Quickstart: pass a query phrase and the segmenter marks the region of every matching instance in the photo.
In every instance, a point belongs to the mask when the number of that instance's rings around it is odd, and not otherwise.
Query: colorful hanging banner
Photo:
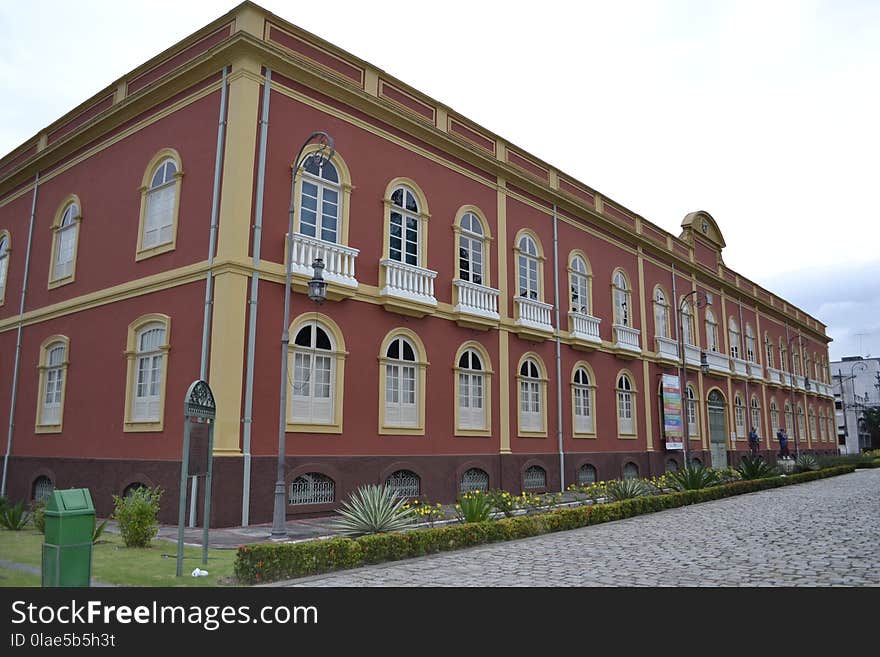
[[[684,449],[683,439],[682,395],[678,376],[665,374],[662,377],[662,387],[664,426],[664,432],[667,450],[680,450]]]

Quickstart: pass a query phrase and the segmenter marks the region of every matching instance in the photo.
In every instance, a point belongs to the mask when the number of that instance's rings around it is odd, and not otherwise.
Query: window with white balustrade
[[[745,333],[746,337],[746,354],[748,362],[757,363],[756,352],[756,343],[753,330],[750,324],[746,323]]]
[[[479,285],[489,285],[486,276],[487,272],[486,261],[487,244],[486,239],[486,231],[481,220],[475,212],[469,211],[462,214],[458,223],[460,231],[458,237],[458,278],[463,281],[467,281]]]
[[[457,429],[467,431],[479,431],[488,429],[488,402],[487,397],[489,390],[484,359],[475,348],[466,348],[459,356],[456,369],[457,377]]]
[[[573,429],[575,435],[595,435],[595,423],[594,419],[595,413],[594,394],[595,386],[587,367],[582,364],[574,368],[572,383]]]
[[[9,264],[10,238],[8,231],[0,231],[0,305],[3,305],[5,298],[5,294],[7,283]]]
[[[540,279],[540,253],[537,240],[528,234],[523,234],[517,242],[516,250],[517,254],[517,270],[518,274],[517,285],[517,296],[532,300],[542,300],[543,295]]]
[[[327,161],[316,153],[312,153],[305,158],[301,167],[299,224],[298,232],[305,236],[332,243],[340,243],[340,210],[342,197],[340,175],[332,161]]]
[[[521,360],[517,377],[519,390],[518,403],[519,433],[524,434],[546,433],[545,410],[546,379],[543,366],[537,357],[529,356]]]
[[[142,188],[142,198],[138,245],[136,258],[138,260],[172,250],[175,246],[182,176],[180,156],[172,149],[162,149],[153,159],[147,169]]]
[[[69,197],[62,205],[53,222],[52,230],[53,234],[53,243],[50,261],[49,286],[51,288],[72,281],[75,273],[75,261],[81,215],[79,203],[77,197]]]
[[[728,320],[728,331],[730,355],[734,358],[740,358],[740,335],[738,323],[732,316]]]
[[[736,393],[734,401],[735,429],[737,437],[742,437],[746,435],[745,424],[745,410],[742,397]]]
[[[779,339],[779,345],[778,349],[779,353],[780,367],[779,369],[784,372],[789,372],[789,365],[787,357],[787,350],[786,345],[781,336]]]
[[[636,433],[635,416],[636,410],[635,389],[632,383],[630,376],[626,374],[620,374],[617,379],[616,395],[617,403],[618,433],[623,436],[634,436]]]
[[[591,277],[590,268],[587,260],[579,254],[573,254],[570,259],[569,274],[570,286],[570,311],[586,315],[591,315]]]
[[[794,375],[799,376],[801,375],[801,363],[800,352],[796,348],[792,350],[792,355],[793,371]]]
[[[64,405],[64,398],[68,364],[67,353],[69,341],[65,336],[53,336],[44,342],[41,347],[39,368],[40,372],[40,402],[38,406],[37,421],[37,432],[56,432],[61,431]]]
[[[290,483],[288,494],[288,505],[326,504],[335,502],[335,483],[333,479],[321,473],[310,472],[297,477]]]
[[[714,315],[710,309],[707,309],[705,315],[705,322],[707,338],[707,350],[714,352],[719,352],[718,329],[717,322]]]
[[[420,228],[419,207],[414,192],[406,186],[399,186],[391,194],[391,203],[389,233],[389,259],[413,266],[420,266],[420,249],[419,232]]]
[[[662,287],[658,286],[654,289],[653,301],[654,307],[654,317],[655,337],[669,338],[670,334],[669,319],[669,307],[666,295]]]
[[[696,396],[693,388],[689,383],[686,388],[686,411],[688,427],[688,434],[689,438],[695,437],[699,435],[699,428],[697,420],[697,411]]]
[[[774,353],[773,344],[767,332],[765,332],[764,337],[765,350],[766,360],[766,366],[769,368],[774,368]]]
[[[612,286],[614,309],[614,323],[620,325],[628,327],[632,327],[632,317],[631,296],[629,283],[626,274],[621,270],[617,270],[613,275]]]
[[[127,379],[125,431],[161,431],[163,427],[165,391],[167,376],[170,330],[170,318],[166,315],[152,314],[142,316],[129,325],[126,355],[127,363]]]

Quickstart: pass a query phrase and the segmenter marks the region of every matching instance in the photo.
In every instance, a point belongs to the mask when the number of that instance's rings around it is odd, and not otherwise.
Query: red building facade
[[[11,499],[38,497],[49,487],[89,486],[100,515],[112,510],[112,496],[140,483],[165,487],[163,520],[172,520],[177,506],[184,392],[193,380],[205,375],[219,405],[215,433],[215,526],[266,522],[271,518],[278,444],[280,363],[286,240],[294,160],[303,140],[317,129],[332,135],[336,153],[325,168],[306,158],[295,183],[286,455],[289,515],[326,513],[362,483],[389,483],[404,493],[449,502],[464,488],[555,490],[576,482],[656,474],[682,463],[682,452],[665,450],[659,377],[677,373],[680,321],[687,366],[689,457],[718,466],[737,463],[754,425],[767,455],[777,452],[776,430],[784,426],[799,451],[836,453],[825,328],[820,322],[723,265],[724,236],[709,213],[690,213],[676,237],[383,72],[250,3],[245,3],[115,83],[0,161],[0,407],[7,432],[3,483]],[[315,255],[326,263],[329,299],[318,307],[304,293]]]

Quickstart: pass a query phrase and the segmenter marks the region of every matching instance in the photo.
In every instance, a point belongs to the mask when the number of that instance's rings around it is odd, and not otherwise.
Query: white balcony
[[[598,345],[602,342],[599,329],[601,320],[602,319],[573,311],[569,313],[570,324],[572,328],[570,335],[571,339]]]
[[[712,372],[728,375],[731,373],[729,358],[724,354],[712,351],[705,351],[709,370]]]
[[[828,384],[822,383],[816,383],[816,388],[817,394],[829,397],[833,397],[832,386]]]
[[[380,295],[431,306],[437,306],[437,301],[434,295],[434,281],[438,272],[388,259],[382,259],[379,264],[384,268],[385,278],[384,276],[385,285],[380,291]]]
[[[783,373],[779,370],[768,366],[767,371],[767,377],[770,383],[776,385],[782,385],[783,381],[782,377]]]
[[[619,349],[635,353],[641,353],[640,342],[639,344],[640,331],[631,327],[618,324],[613,324],[614,345]]]
[[[314,238],[295,232],[292,247],[291,272],[311,279],[314,273],[312,263],[315,258],[322,258],[325,266],[323,276],[328,283],[355,289],[359,286],[355,273],[355,262],[360,250],[338,244]]]
[[[802,391],[806,390],[804,377],[799,375],[794,375],[794,385],[797,389]]]
[[[742,360],[738,358],[731,357],[731,368],[735,377],[747,378],[748,374],[748,365],[747,361]]]
[[[517,308],[517,317],[515,324],[521,327],[535,329],[540,331],[553,332],[553,327],[551,321],[551,311],[554,306],[539,301],[518,296],[514,298]]]
[[[500,318],[498,311],[498,302],[499,290],[463,280],[457,279],[453,283],[456,294],[456,304],[453,312],[479,317],[497,322]]]
[[[660,358],[678,363],[680,362],[679,355],[679,346],[677,341],[661,336],[655,336],[656,346],[656,350]]]
[[[688,366],[700,367],[701,363],[701,351],[696,345],[685,344],[685,361]]]
[[[763,379],[763,367],[757,363],[752,362],[748,363],[749,373],[749,378],[756,380],[760,380]]]

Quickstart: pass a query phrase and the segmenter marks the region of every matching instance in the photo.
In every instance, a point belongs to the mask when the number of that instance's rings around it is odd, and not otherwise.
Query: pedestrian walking
[[[779,455],[780,458],[787,458],[789,455],[788,445],[788,441],[786,433],[784,429],[780,428],[777,433],[777,437],[779,441],[780,450]]]
[[[752,426],[748,436],[749,442],[749,448],[752,456],[757,456],[759,448],[759,438],[756,427]]]

